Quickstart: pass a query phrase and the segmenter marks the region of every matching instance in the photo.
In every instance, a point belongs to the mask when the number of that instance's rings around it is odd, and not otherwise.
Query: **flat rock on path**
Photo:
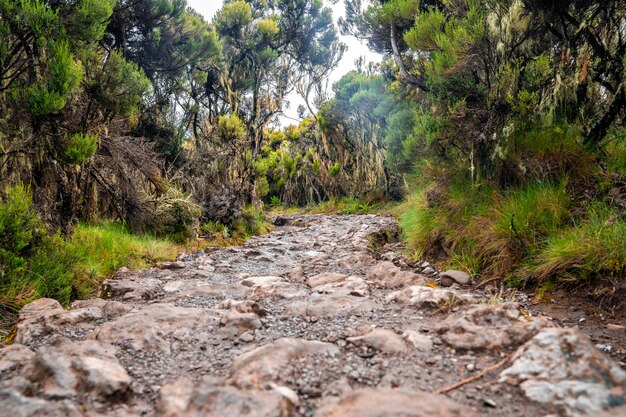
[[[276,232],[250,239],[242,247],[218,248],[180,256],[178,260],[138,272],[123,268],[103,286],[103,299],[77,301],[66,311],[55,300],[43,299],[31,303],[21,311],[15,344],[0,348],[0,416],[196,416],[303,417],[542,416],[619,415],[626,401],[624,371],[574,329],[556,329],[548,318],[534,317],[525,305],[497,302],[465,287],[470,277],[459,270],[440,274],[438,281],[419,275],[437,276],[431,264],[412,270],[384,239],[398,231],[394,218],[380,216],[282,216]],[[497,362],[504,365],[441,396],[434,391],[477,376]],[[371,251],[370,240],[384,246],[382,254]]]

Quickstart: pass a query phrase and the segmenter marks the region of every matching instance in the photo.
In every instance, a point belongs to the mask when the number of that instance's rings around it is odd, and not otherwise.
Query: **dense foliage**
[[[408,195],[401,218],[407,238],[416,255],[440,258],[485,276],[506,277],[513,283],[540,280],[614,279],[625,276],[624,209],[626,202],[626,149],[623,122],[626,109],[626,1],[444,0],[345,0],[346,18],[339,20],[341,32],[359,37],[385,58],[379,63],[361,63],[327,91],[327,79],[345,52],[332,17],[333,0],[227,0],[210,23],[186,5],[185,0],[0,0],[0,234],[0,287],[23,281],[36,293],[52,295],[66,302],[73,297],[70,251],[64,251],[80,221],[107,219],[122,221],[129,229],[183,240],[200,235],[248,235],[264,229],[258,214],[264,206],[344,203],[346,212],[363,212],[373,202]],[[50,273],[36,270],[44,249],[59,257],[51,289],[40,288],[33,277]],[[278,125],[292,93],[304,98],[300,124],[281,129]]]
[[[390,167],[412,178],[413,195],[405,206],[402,222],[410,243],[418,256],[428,255],[449,260],[465,269],[490,276],[508,276],[516,283],[530,279],[571,281],[599,277],[612,279],[625,276],[624,242],[614,239],[624,229],[624,169],[617,161],[624,158],[623,120],[626,104],[624,95],[626,36],[623,30],[626,1],[549,2],[510,0],[452,0],[430,1],[404,0],[371,1],[347,0],[348,19],[341,21],[342,30],[366,40],[371,47],[389,58],[375,75],[382,84],[376,94],[368,94],[371,87],[360,84],[348,104],[361,103],[366,115],[380,115],[375,125],[383,128],[385,140],[379,144]],[[354,111],[332,122],[334,126],[349,126],[356,115]],[[353,136],[370,136],[371,127],[360,125]],[[356,76],[348,74],[340,84],[350,83]],[[333,115],[340,114],[338,105],[333,105]]]

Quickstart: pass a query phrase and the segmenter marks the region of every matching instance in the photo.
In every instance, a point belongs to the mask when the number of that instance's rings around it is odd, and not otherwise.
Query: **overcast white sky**
[[[381,56],[370,51],[364,43],[351,36],[341,36],[341,41],[347,45],[347,49],[342,60],[330,77],[330,85],[340,79],[342,75],[355,68],[355,60],[364,55],[367,63],[371,61],[377,62],[381,60]],[[187,0],[188,5],[205,16],[206,20],[210,22],[215,14],[222,6],[222,0]],[[285,109],[285,114],[290,117],[296,119],[297,117],[297,106],[304,102],[295,94],[289,97],[290,105],[289,109]],[[332,7],[335,20],[344,15],[345,11],[343,1],[339,1],[336,5],[331,5],[327,2],[327,6]],[[282,121],[283,126],[296,122],[287,118]]]

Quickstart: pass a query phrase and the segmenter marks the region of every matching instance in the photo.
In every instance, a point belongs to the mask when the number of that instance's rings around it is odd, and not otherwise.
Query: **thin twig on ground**
[[[438,389],[434,394],[444,394],[451,391],[456,389],[462,386],[475,381],[483,377],[488,373],[501,367],[507,363],[512,357],[514,352],[495,364],[488,367],[482,370],[481,372],[477,374],[462,380],[452,385]]]

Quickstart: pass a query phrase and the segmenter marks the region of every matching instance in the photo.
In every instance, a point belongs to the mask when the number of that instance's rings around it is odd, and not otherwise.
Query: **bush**
[[[242,216],[234,221],[232,225],[232,236],[239,239],[246,239],[252,236],[268,233],[271,229],[270,225],[266,221],[262,210],[252,205],[246,205],[242,211]]]
[[[66,139],[67,143],[64,153],[66,162],[73,164],[83,164],[96,153],[98,144],[98,136],[80,133],[78,133]]]
[[[7,190],[6,198],[0,204],[0,292],[2,300],[10,300],[21,304],[40,297],[53,297],[66,306],[71,302],[74,292],[73,276],[78,258],[64,240],[57,234],[51,236],[47,234],[45,227],[39,216],[32,207],[32,199],[29,188],[19,185]]]
[[[199,206],[192,202],[190,197],[173,187],[171,187],[155,200],[156,207],[153,216],[147,221],[149,229],[157,235],[169,237],[178,242],[183,242],[187,239],[194,237],[198,227],[201,210]]]
[[[178,252],[178,248],[169,242],[148,236],[132,235],[122,224],[104,223],[97,225],[77,225],[70,240],[57,233],[51,235],[47,233],[45,226],[39,216],[32,208],[32,200],[29,189],[23,186],[8,188],[6,196],[0,203],[0,305],[22,305],[41,297],[54,298],[67,307],[74,299],[92,296],[102,280],[109,276],[122,266],[135,267],[146,267],[154,262],[174,258]]]

